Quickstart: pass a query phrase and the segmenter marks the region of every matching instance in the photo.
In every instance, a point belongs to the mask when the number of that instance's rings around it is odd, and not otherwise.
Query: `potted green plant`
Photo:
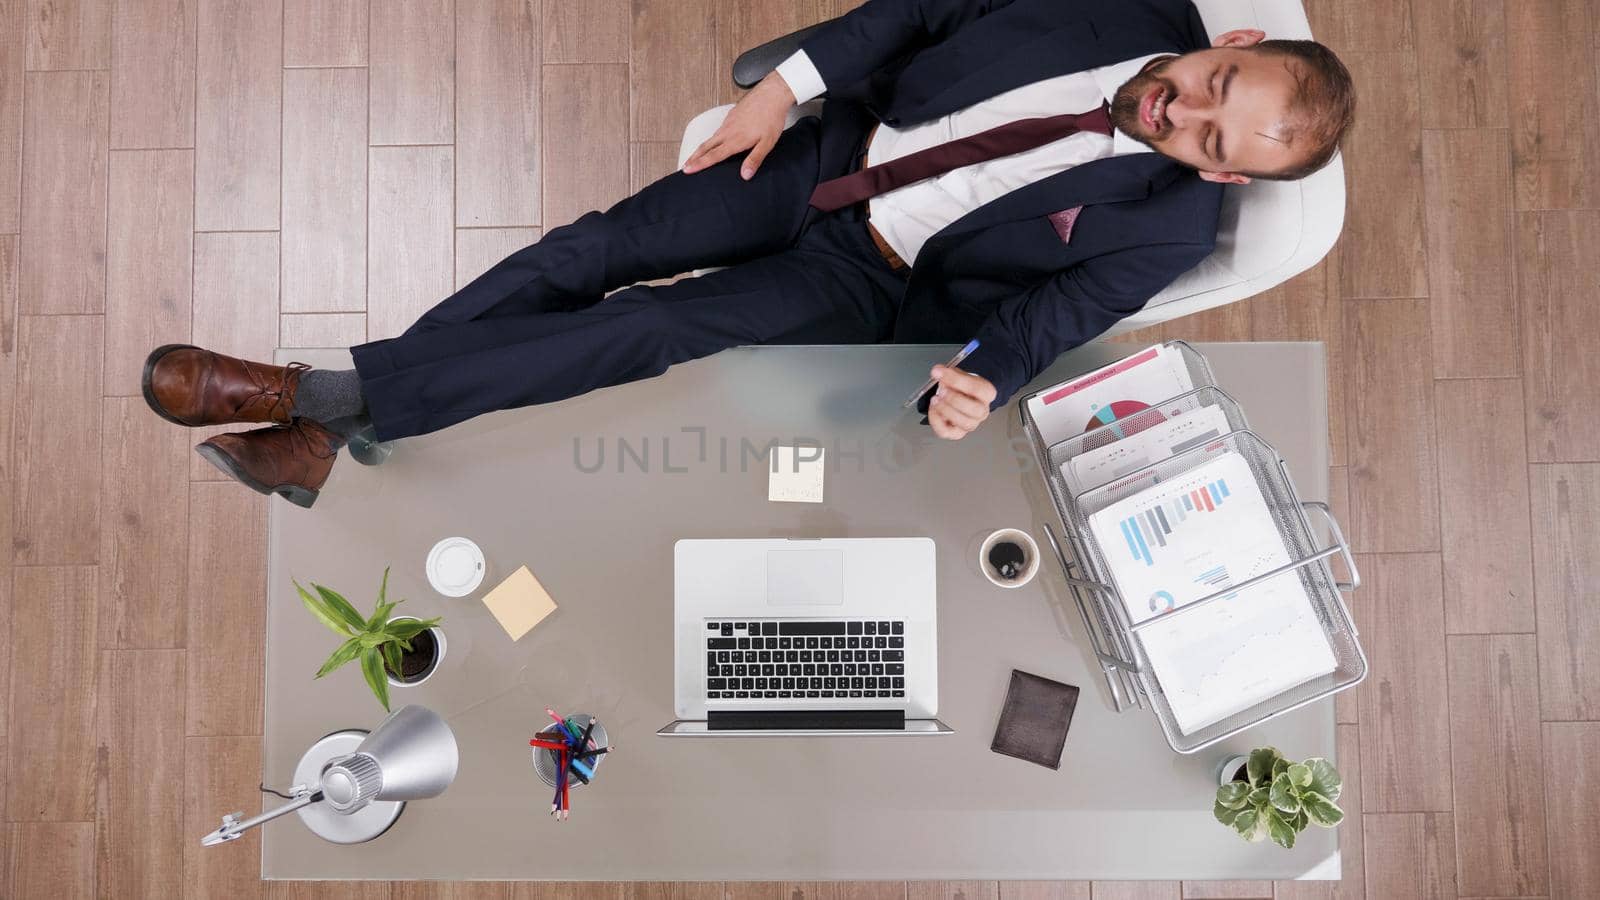
[[[345,639],[323,664],[314,677],[320,678],[350,662],[359,660],[365,681],[385,710],[389,710],[389,685],[416,684],[432,673],[443,655],[444,643],[438,617],[423,620],[412,617],[391,617],[391,612],[399,602],[386,600],[388,573],[387,567],[380,585],[375,608],[370,616],[364,617],[340,594],[327,587],[313,583],[310,590],[294,582],[302,603],[310,613],[331,630]]]
[[[1342,788],[1342,779],[1336,768],[1325,758],[1313,758],[1293,764],[1273,747],[1255,749],[1248,756],[1231,759],[1223,768],[1213,810],[1218,821],[1233,828],[1243,838],[1256,843],[1268,837],[1284,848],[1292,848],[1298,834],[1310,824],[1332,828],[1342,821],[1344,814],[1337,804]]]

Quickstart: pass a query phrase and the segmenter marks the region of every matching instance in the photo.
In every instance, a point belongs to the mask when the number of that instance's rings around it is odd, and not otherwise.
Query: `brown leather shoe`
[[[334,464],[342,439],[312,419],[300,418],[287,425],[281,425],[245,432],[218,435],[196,446],[197,452],[219,469],[243,484],[262,494],[279,494],[298,506],[309,508],[313,505]]]
[[[309,367],[297,362],[284,367],[246,361],[187,345],[173,344],[159,347],[147,357],[142,380],[143,395],[150,407],[165,420],[187,426],[244,423],[288,423],[294,418],[294,400],[301,374]]]

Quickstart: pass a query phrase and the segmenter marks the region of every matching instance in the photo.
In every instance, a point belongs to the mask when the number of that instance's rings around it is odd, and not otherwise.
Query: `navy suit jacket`
[[[1139,310],[1153,295],[1209,254],[1214,245],[1223,187],[1157,153],[1094,160],[1006,194],[945,227],[924,245],[910,274],[893,338],[897,342],[964,342],[976,336],[982,345],[962,366],[994,383],[999,406],[1063,352],[1097,336],[1119,320]],[[1032,82],[1157,53],[1182,53],[1210,46],[1198,12],[1188,0],[871,0],[810,36],[803,46],[828,88],[824,105],[823,171],[844,171],[859,144],[860,127],[829,127],[830,119],[873,119],[896,128],[926,122]],[[1065,242],[1049,220],[1051,213],[1083,207]]]

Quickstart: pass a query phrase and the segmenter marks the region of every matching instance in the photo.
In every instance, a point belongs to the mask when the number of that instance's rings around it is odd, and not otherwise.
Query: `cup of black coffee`
[[[997,586],[1008,589],[1021,587],[1029,583],[1037,573],[1039,565],[1039,553],[1038,546],[1030,535],[1018,529],[1004,528],[991,533],[983,542],[979,551],[979,567],[989,581]]]

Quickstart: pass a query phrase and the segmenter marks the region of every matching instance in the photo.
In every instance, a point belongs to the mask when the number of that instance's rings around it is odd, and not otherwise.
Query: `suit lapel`
[[[1068,208],[1143,199],[1170,183],[1181,172],[1181,166],[1169,159],[1154,152],[1093,160],[1010,192],[960,218],[930,239],[930,245],[966,232],[1012,221],[1045,216]]]

